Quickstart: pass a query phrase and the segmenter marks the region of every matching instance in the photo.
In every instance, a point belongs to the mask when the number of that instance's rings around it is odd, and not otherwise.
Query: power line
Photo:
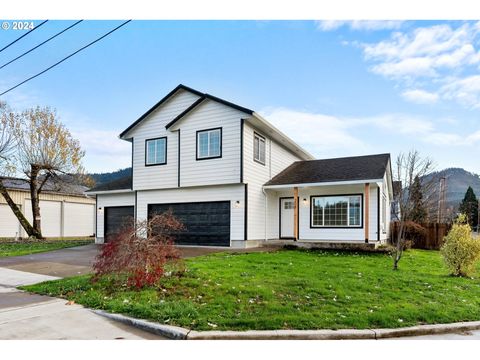
[[[125,25],[131,21],[132,20],[129,20],[124,22],[115,28],[93,41],[86,45],[54,64],[42,71],[36,74],[16,85],[1,93],[0,92],[0,96],[1,96],[9,92],[31,80],[41,75],[65,61],[76,54],[92,45],[114,32]]]
[[[65,32],[72,28],[84,20],[79,20],[70,26],[52,36],[36,46],[27,51],[13,59],[2,65],[0,68],[1,69],[19,59],[38,48],[48,42]]]
[[[47,20],[46,20],[37,25],[32,29],[27,32],[23,35],[18,38],[1,49],[0,50],[1,53],[3,51],[29,34],[40,27],[47,22],[49,21]]]

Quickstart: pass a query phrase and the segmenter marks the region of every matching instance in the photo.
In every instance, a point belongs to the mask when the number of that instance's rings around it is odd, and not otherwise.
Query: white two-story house
[[[177,236],[176,243],[182,245],[242,247],[258,246],[265,242],[281,239],[302,242],[368,243],[375,245],[385,242],[389,236],[390,204],[392,197],[392,178],[389,154],[318,160],[254,111],[180,84],[119,135],[121,139],[132,144],[132,176],[90,189],[89,194],[96,195],[96,235],[98,244],[108,240],[110,235],[118,231],[125,218],[146,219],[153,214],[170,209],[184,223],[186,230]]]

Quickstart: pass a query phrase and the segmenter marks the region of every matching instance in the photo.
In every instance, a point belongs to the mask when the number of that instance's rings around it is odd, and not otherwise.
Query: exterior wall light
[[[237,200],[234,205],[235,208],[239,208],[240,206],[240,201]]]

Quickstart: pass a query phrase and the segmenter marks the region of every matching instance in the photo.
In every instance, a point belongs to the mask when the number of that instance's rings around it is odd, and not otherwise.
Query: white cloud
[[[430,104],[435,103],[437,102],[439,97],[438,94],[419,89],[414,89],[410,90],[407,90],[402,93],[402,97],[408,101],[420,104]]]
[[[464,105],[469,107],[476,108],[480,108],[480,75],[474,75],[461,78],[450,78],[446,79],[446,84],[441,87],[440,91],[445,99],[451,100],[455,100]]]
[[[352,125],[345,119],[323,114],[299,111],[283,108],[269,108],[259,112],[275,126],[290,137],[297,140],[300,144],[313,153],[322,155],[336,153],[352,154],[365,151],[367,147],[365,143],[350,133],[349,129]]]
[[[480,64],[480,52],[476,47],[480,39],[480,22],[474,23],[468,22],[455,27],[450,24],[436,25],[428,27],[420,27],[408,32],[394,32],[388,39],[373,43],[360,45],[364,53],[365,60],[371,63],[370,70],[375,73],[397,81],[405,88],[401,95],[407,100],[419,103],[431,104],[441,99],[448,100],[453,100],[470,107],[480,107],[480,76],[468,74],[468,70],[477,72]],[[422,89],[427,84],[435,88],[434,92]],[[423,80],[422,86],[417,82]]]
[[[73,137],[79,140],[82,147],[86,153],[84,160],[84,167],[90,172],[101,172],[110,171],[131,166],[131,144],[118,138],[118,133],[114,131],[100,130],[92,128],[73,128],[71,131]]]
[[[332,31],[344,26],[347,26],[353,30],[370,30],[368,31],[382,30],[397,29],[401,27],[403,21],[393,20],[348,20],[350,21],[342,20],[323,20],[316,22],[318,29],[324,31]]]

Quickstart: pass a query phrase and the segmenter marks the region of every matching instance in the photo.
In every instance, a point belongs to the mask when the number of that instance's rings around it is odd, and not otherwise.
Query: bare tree
[[[397,271],[399,262],[403,254],[405,243],[406,228],[409,222],[412,222],[412,215],[414,214],[415,202],[412,196],[412,190],[416,177],[422,179],[421,184],[421,192],[425,194],[424,203],[427,209],[433,207],[436,191],[436,180],[433,176],[426,180],[426,175],[430,174],[434,167],[433,161],[429,158],[420,156],[419,152],[415,150],[411,150],[406,154],[400,154],[397,158],[394,170],[394,181],[398,184],[394,195],[396,204],[395,211],[395,215],[399,222],[398,233],[392,238],[395,246],[394,263],[393,269]]]
[[[33,236],[42,239],[39,197],[45,185],[50,180],[62,181],[62,176],[68,174],[76,174],[83,173],[81,162],[85,152],[81,149],[78,140],[74,139],[67,128],[60,122],[55,111],[47,107],[36,107],[18,114],[18,125],[15,129],[15,136],[17,140],[17,148],[15,154],[15,161],[19,171],[23,172],[29,181],[33,220]]]
[[[17,144],[15,135],[16,131],[18,117],[8,106],[6,103],[0,102],[0,192],[10,207],[29,236],[34,236],[34,229],[24,215],[21,210],[13,200],[5,187],[3,183],[4,177],[10,175],[15,172],[14,157]]]

